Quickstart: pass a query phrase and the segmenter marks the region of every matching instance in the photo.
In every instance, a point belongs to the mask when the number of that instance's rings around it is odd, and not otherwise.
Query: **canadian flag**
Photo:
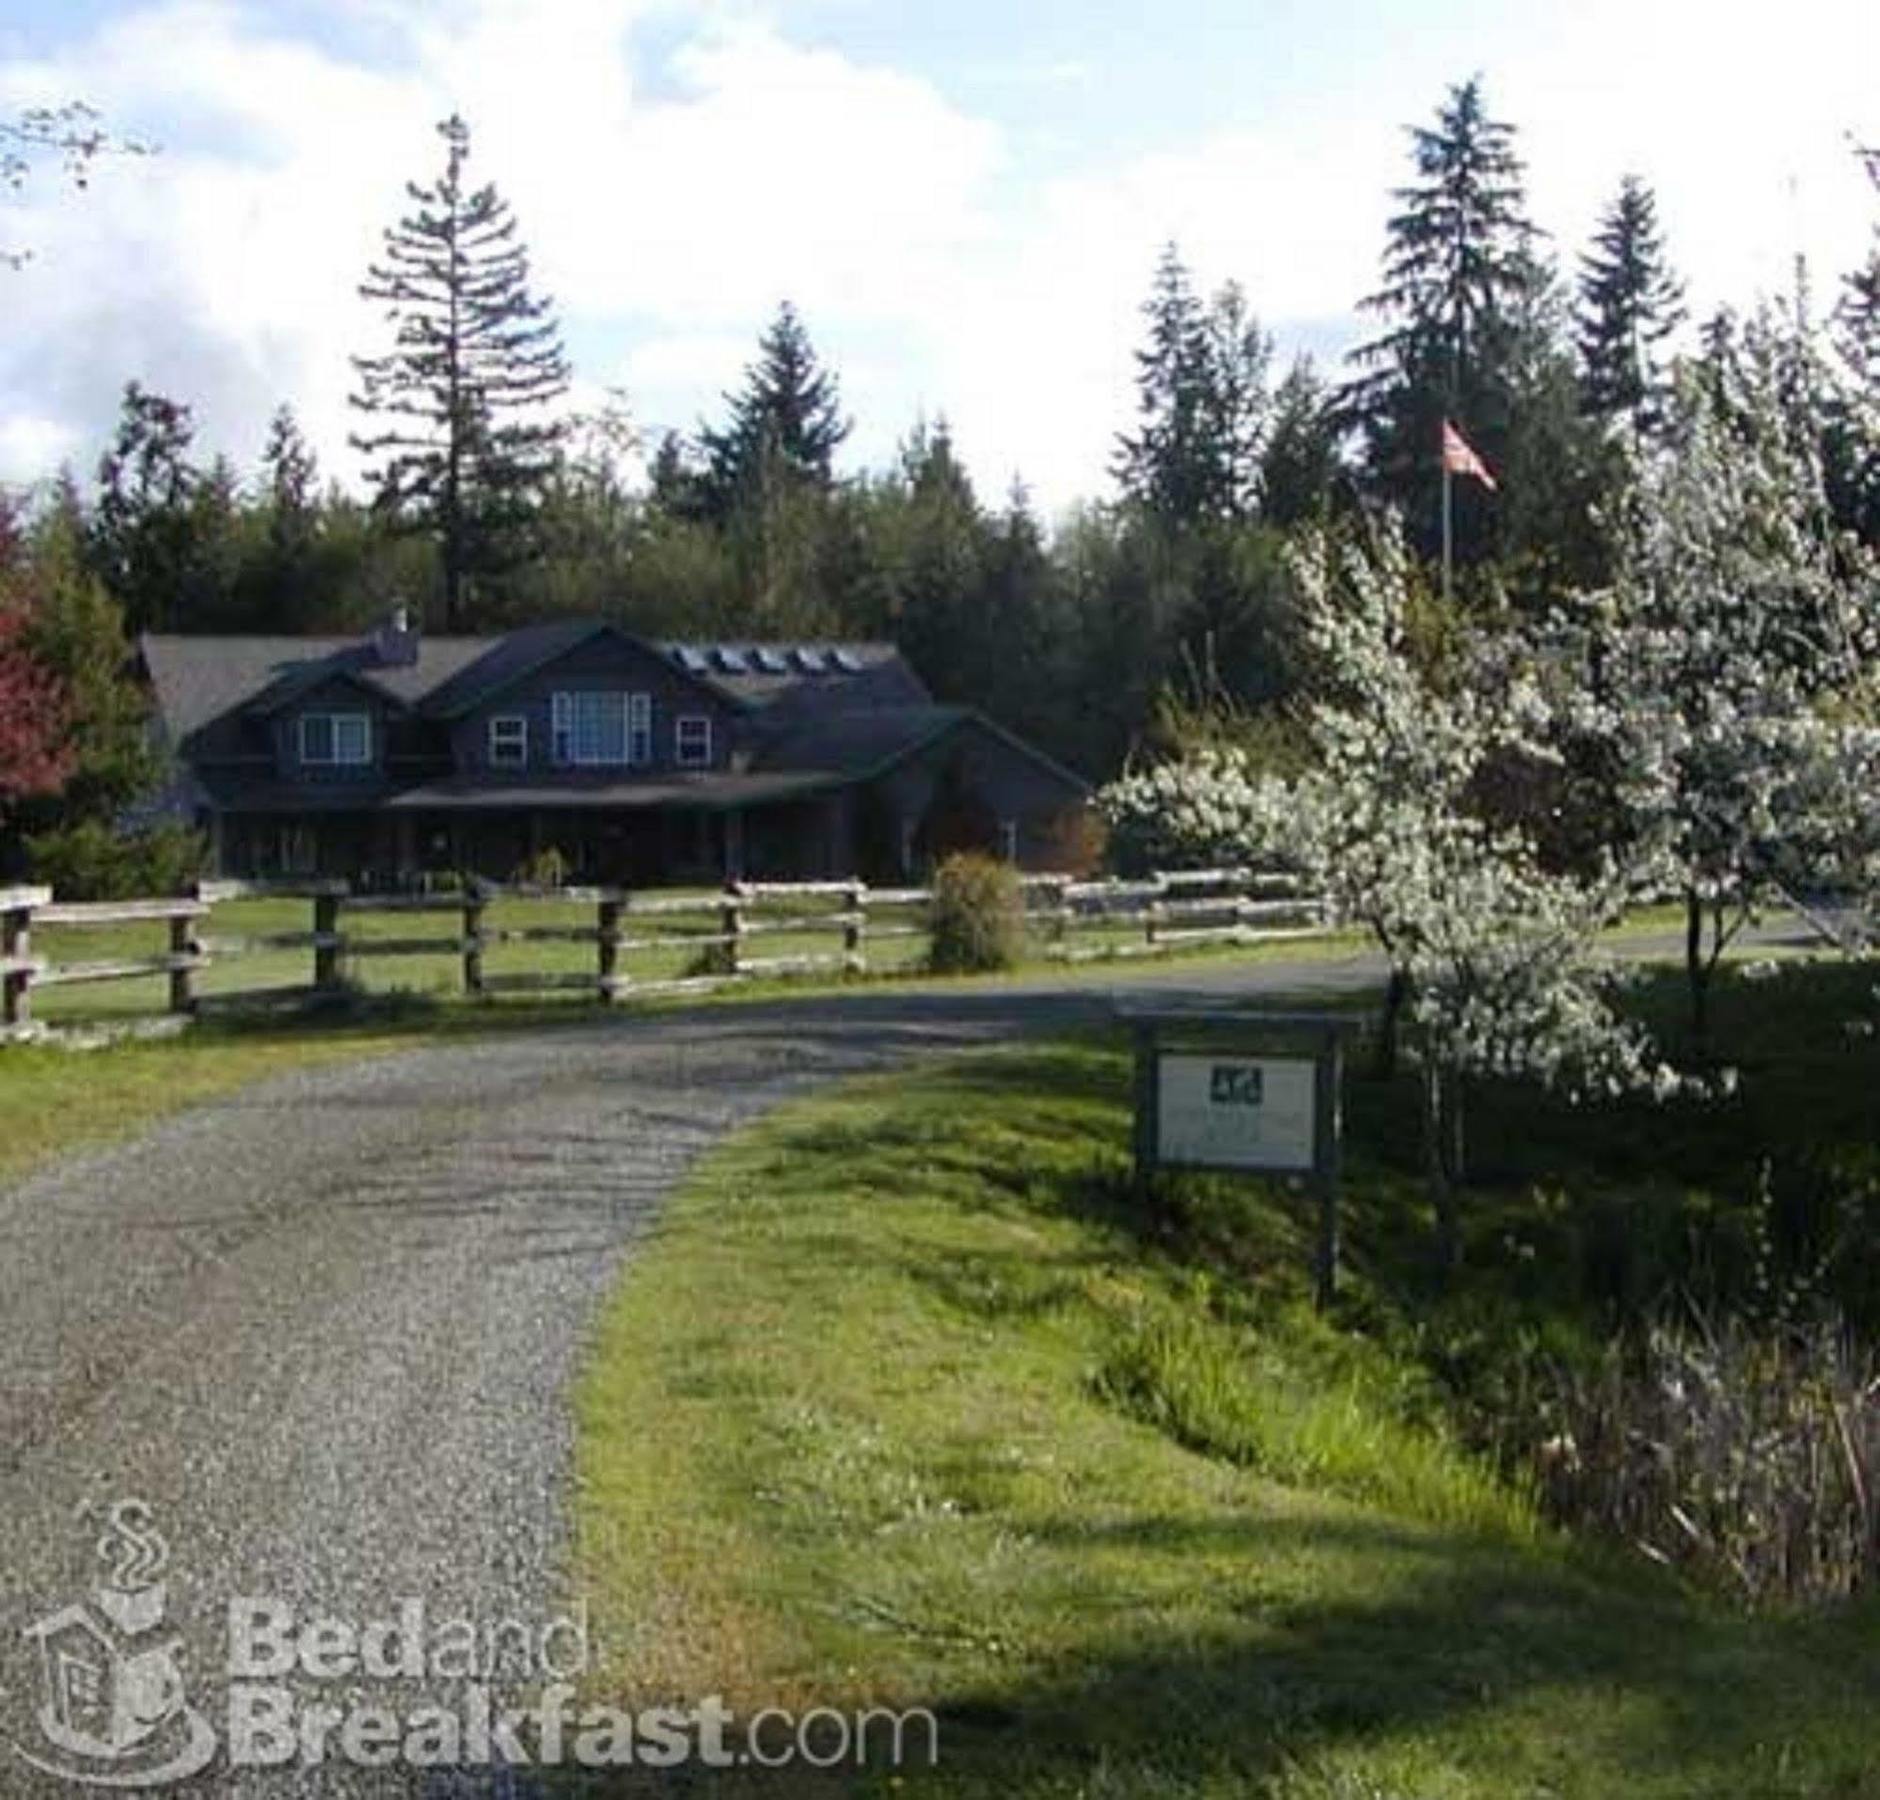
[[[1445,418],[1442,424],[1441,453],[1441,466],[1446,473],[1468,475],[1478,480],[1490,491],[1497,491],[1496,481],[1478,454],[1452,422]]]

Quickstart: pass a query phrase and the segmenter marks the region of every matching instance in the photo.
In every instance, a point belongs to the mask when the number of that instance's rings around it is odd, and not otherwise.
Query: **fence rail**
[[[48,1022],[35,1014],[34,994],[84,984],[162,982],[167,1013],[188,1018],[208,1006],[328,1002],[353,992],[374,965],[421,962],[433,987],[445,980],[465,995],[578,992],[607,1004],[629,996],[695,993],[769,976],[908,968],[930,929],[930,888],[876,888],[852,881],[738,883],[693,893],[587,886],[556,889],[474,882],[456,894],[353,894],[344,882],[204,882],[184,896],[101,903],[58,902],[46,887],[0,887],[0,1043],[40,1035]],[[1164,872],[1143,879],[1090,881],[1046,874],[1022,878],[1027,929],[1041,955],[1064,963],[1163,954],[1207,944],[1251,944],[1325,929],[1326,907],[1271,870],[1215,869]],[[215,931],[217,911],[262,902],[307,904],[311,911],[304,929],[278,917],[246,930]],[[47,930],[63,951],[102,931],[120,934],[99,956],[47,956]],[[167,941],[126,947],[123,933],[159,929]],[[533,966],[491,969],[490,958],[534,953]],[[132,998],[150,1012],[158,1006],[142,988]],[[284,964],[305,955],[303,980]]]

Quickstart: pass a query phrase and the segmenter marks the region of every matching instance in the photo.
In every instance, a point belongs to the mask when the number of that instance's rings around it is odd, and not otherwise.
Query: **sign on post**
[[[1136,1163],[1139,1177],[1156,1167],[1259,1172],[1307,1179],[1318,1195],[1317,1292],[1322,1307],[1335,1293],[1339,1252],[1337,1197],[1341,1139],[1342,1041],[1358,1024],[1345,1015],[1186,1009],[1123,1011],[1136,1039]]]

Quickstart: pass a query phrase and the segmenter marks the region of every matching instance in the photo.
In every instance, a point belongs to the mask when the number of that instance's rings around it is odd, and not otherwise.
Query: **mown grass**
[[[694,1174],[634,1263],[598,1334],[580,1400],[577,1587],[588,1595],[610,1652],[596,1686],[610,1697],[933,1708],[942,1721],[940,1768],[902,1771],[902,1791],[968,1796],[1663,1796],[1880,1794],[1880,1617],[1871,1606],[1752,1620],[1619,1550],[1574,1544],[1539,1521],[1527,1494],[1461,1446],[1447,1389],[1414,1342],[1428,1215],[1397,1167],[1391,1089],[1355,1105],[1351,1293],[1329,1324],[1305,1306],[1310,1208],[1278,1187],[1203,1181],[1139,1200],[1124,1174],[1129,1079],[1120,1047],[1093,1040],[963,1059],[793,1107],[730,1144]],[[1473,1265],[1531,1266],[1509,1234],[1519,1158],[1563,1142],[1564,1117],[1522,1150],[1511,1096],[1482,1096],[1482,1125],[1507,1165],[1470,1220]],[[732,1776],[708,1792],[827,1791],[831,1782]],[[1802,1111],[1801,1128],[1845,1122],[1846,1075]],[[1678,1125],[1680,1151],[1774,1124]],[[1807,1024],[1757,990],[1726,1004],[1783,1013],[1782,1032],[1807,1045]],[[835,1784],[857,1793],[894,1791],[879,1769]],[[1795,1106],[1808,1074],[1748,1107]]]

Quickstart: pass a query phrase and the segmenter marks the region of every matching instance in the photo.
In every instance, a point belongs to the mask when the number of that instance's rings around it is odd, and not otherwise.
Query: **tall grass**
[[[1356,1365],[1329,1382],[1309,1357],[1289,1355],[1284,1329],[1252,1333],[1186,1308],[1146,1308],[1122,1328],[1096,1375],[1096,1388],[1105,1398],[1189,1447],[1294,1486],[1327,1490],[1450,1530],[1524,1540],[1534,1537],[1537,1518],[1528,1498],[1430,1424],[1406,1420]]]
[[[1591,1372],[1563,1374],[1556,1406],[1564,1428],[1536,1458],[1544,1504],[1554,1518],[1624,1540],[1658,1561],[1719,1581],[1750,1605],[1837,1600],[1869,1588],[1880,1575],[1880,1353],[1834,1316],[1758,1328],[1734,1316],[1682,1326],[1654,1324],[1633,1347],[1614,1347]]]

